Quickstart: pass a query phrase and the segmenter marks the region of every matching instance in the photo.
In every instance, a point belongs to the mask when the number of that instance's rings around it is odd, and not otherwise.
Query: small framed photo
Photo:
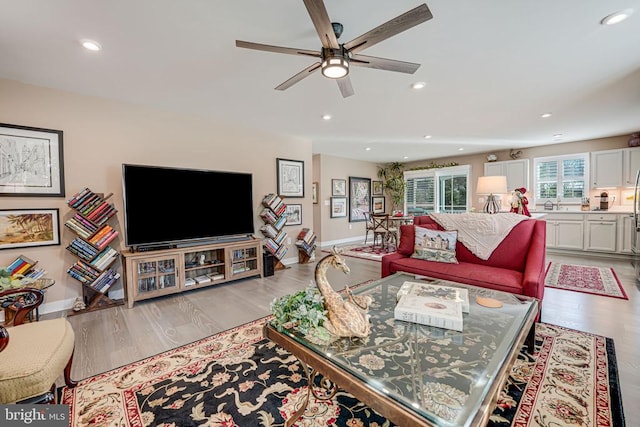
[[[346,196],[346,180],[344,179],[332,179],[332,196],[337,197],[342,196]]]
[[[383,196],[375,196],[373,197],[372,198],[372,212],[375,214],[380,213],[384,213],[385,211],[385,197]]]
[[[301,161],[277,158],[277,187],[278,195],[286,197],[304,197],[304,162]]]
[[[287,204],[285,213],[286,217],[286,221],[285,225],[289,226],[296,225],[302,225],[302,204]]]
[[[0,249],[9,249],[31,247],[54,245],[60,245],[59,210],[57,209],[34,209],[12,210],[0,210]]]
[[[371,178],[349,177],[349,222],[357,222],[366,221],[370,211],[371,197]]]
[[[372,196],[379,196],[383,195],[383,181],[372,181]]]
[[[317,204],[318,202],[318,184],[317,182],[313,182],[312,185],[312,198],[313,204]]]
[[[2,179],[0,183],[0,196],[18,196],[37,197],[42,196],[65,197],[63,165],[63,132],[59,130],[54,130],[6,124],[0,124],[0,175]]]
[[[338,218],[347,216],[347,197],[331,197],[331,201],[330,208],[331,210],[330,214],[330,218]]]

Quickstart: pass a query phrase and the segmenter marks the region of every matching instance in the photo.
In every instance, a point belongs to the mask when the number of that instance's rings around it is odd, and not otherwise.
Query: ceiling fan
[[[337,41],[343,30],[343,25],[339,23],[332,23],[329,18],[323,0],[303,0],[309,14],[322,43],[322,49],[317,51],[276,46],[236,40],[236,47],[295,55],[302,55],[319,58],[319,61],[304,69],[276,87],[275,90],[285,90],[307,77],[319,69],[325,77],[335,79],[344,98],[355,94],[349,76],[349,69],[351,65],[412,74],[419,68],[420,64],[370,56],[361,55],[359,52],[428,20],[433,17],[427,5],[423,4],[381,25],[346,43],[341,44]]]

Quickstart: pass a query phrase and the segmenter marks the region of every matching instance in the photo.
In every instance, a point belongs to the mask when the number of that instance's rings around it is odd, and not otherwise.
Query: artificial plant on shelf
[[[383,188],[390,198],[392,211],[395,211],[404,205],[404,201],[406,185],[404,178],[404,165],[399,162],[393,162],[383,166],[379,166],[377,174],[379,178],[383,181]]]
[[[288,329],[295,328],[301,333],[311,340],[324,341],[328,341],[332,338],[329,333],[322,325],[327,320],[326,313],[324,306],[324,301],[317,287],[310,285],[308,287],[293,294],[286,295],[275,299],[271,304],[271,311],[274,317],[272,324],[278,328],[283,329]]]
[[[33,282],[33,279],[26,278],[22,275],[18,275],[12,276],[10,271],[4,267],[0,267],[0,291],[15,288],[19,288],[29,284]]]

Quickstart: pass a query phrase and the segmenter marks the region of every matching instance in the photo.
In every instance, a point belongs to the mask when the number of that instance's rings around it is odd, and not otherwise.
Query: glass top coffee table
[[[331,398],[337,387],[344,389],[394,423],[403,426],[459,426],[486,425],[498,394],[523,343],[527,340],[532,349],[533,325],[539,309],[538,301],[534,299],[438,279],[417,279],[413,274],[397,273],[354,289],[352,293],[372,295],[374,302],[368,311],[371,316],[371,334],[364,339],[342,338],[329,344],[317,344],[309,341],[294,330],[279,330],[268,322],[265,326],[265,336],[293,354],[301,361],[310,384],[316,384],[308,390],[318,397]],[[395,320],[393,314],[398,290],[405,281],[423,282],[467,288],[469,292],[470,312],[464,314],[463,332]],[[502,302],[502,307],[490,308],[479,305],[475,297],[491,298]],[[291,425],[304,411],[306,403],[285,425]],[[326,392],[316,394],[316,387],[324,388]],[[317,374],[323,376],[319,382],[316,378]]]

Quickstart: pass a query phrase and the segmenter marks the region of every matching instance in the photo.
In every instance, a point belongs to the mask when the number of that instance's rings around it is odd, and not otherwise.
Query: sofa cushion
[[[400,271],[405,271],[424,276],[443,279],[517,294],[522,294],[523,273],[517,271],[494,267],[486,265],[481,265],[459,261],[459,264],[453,264],[430,261],[412,258],[400,258],[392,261],[389,267],[391,274]]]
[[[413,258],[422,259],[432,261],[450,263],[457,263],[456,254],[457,231],[451,231],[436,230],[415,226],[414,235],[414,250],[411,256]]]
[[[409,256],[413,254],[414,250],[415,242],[415,226],[406,224],[400,226],[400,241],[397,250],[398,253]],[[440,229],[436,223],[433,222],[422,225],[420,227],[436,230]]]

